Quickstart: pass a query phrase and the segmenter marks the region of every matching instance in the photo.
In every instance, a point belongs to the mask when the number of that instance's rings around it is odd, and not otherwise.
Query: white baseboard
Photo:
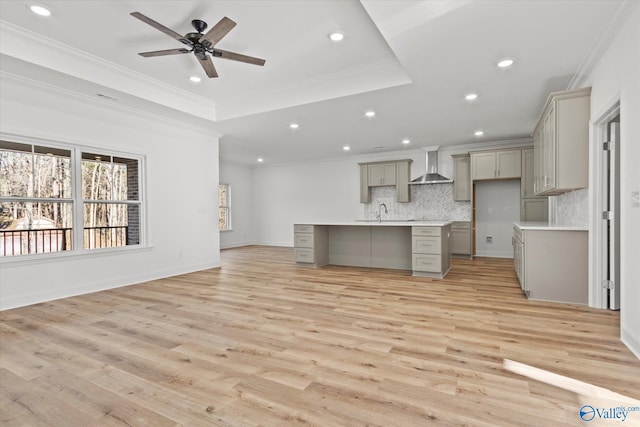
[[[475,255],[475,256],[484,257],[505,258],[509,258],[513,259],[513,252],[491,251],[477,251]]]
[[[0,299],[0,311],[54,300],[96,292],[137,284],[153,280],[214,268],[220,267],[220,262],[215,263],[195,265],[152,272],[147,272],[143,274],[114,278],[107,280],[90,284],[51,291],[44,291],[16,297],[4,298]]]
[[[621,340],[638,359],[640,359],[640,338],[629,326],[622,324],[621,327]]]

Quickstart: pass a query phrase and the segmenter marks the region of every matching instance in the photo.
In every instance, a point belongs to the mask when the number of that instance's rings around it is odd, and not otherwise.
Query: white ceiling
[[[0,5],[0,68],[4,77],[13,75],[57,85],[91,97],[100,92],[118,99],[110,102],[200,124],[204,123],[223,134],[220,149],[221,161],[252,165],[262,156],[267,164],[310,160],[436,145],[444,146],[525,137],[530,134],[549,91],[564,90],[625,2],[615,0],[483,1],[443,0],[418,1],[386,0],[245,0],[115,1],[37,0],[53,13],[47,18],[36,16],[27,8],[32,2],[21,0],[1,0]],[[208,80],[191,54],[150,58],[139,57],[138,52],[183,47],[180,43],[129,15],[135,10],[182,34],[193,30],[189,22],[196,18],[206,20],[210,27],[225,15],[238,24],[216,47],[266,59],[265,67],[214,59],[220,78]],[[496,67],[497,60],[507,57],[516,59],[510,70]],[[331,42],[326,35],[338,29],[347,37],[340,43]],[[470,103],[463,98],[469,91],[479,94],[478,100]],[[188,81],[191,74],[203,77],[201,84]],[[377,113],[372,120],[363,115],[369,108]],[[485,131],[483,138],[472,135],[477,128]],[[293,121],[301,126],[294,131],[288,127]],[[405,137],[412,141],[407,147],[400,143]],[[344,144],[352,147],[349,153],[342,152]]]

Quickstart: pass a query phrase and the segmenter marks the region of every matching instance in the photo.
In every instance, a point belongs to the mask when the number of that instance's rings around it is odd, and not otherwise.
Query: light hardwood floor
[[[502,360],[509,359],[570,377],[640,399],[640,362],[619,341],[619,313],[580,306],[528,301],[519,290],[511,260],[496,259],[454,260],[453,269],[444,280],[411,277],[408,272],[331,266],[315,269],[295,267],[292,249],[255,246],[222,251],[222,268],[0,312],[0,426],[214,426],[257,426],[314,425],[318,426],[527,425],[543,426],[580,425],[578,412],[582,403],[574,393],[506,371]]]

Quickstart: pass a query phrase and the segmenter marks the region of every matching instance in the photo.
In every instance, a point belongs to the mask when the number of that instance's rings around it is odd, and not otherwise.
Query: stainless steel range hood
[[[434,184],[453,183],[453,180],[443,176],[438,173],[438,154],[437,147],[431,151],[426,151],[426,161],[427,169],[425,174],[411,181],[410,184],[414,185],[421,184]]]

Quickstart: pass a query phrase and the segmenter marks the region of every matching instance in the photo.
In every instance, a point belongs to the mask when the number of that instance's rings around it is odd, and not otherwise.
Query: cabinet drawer
[[[412,261],[412,267],[413,271],[432,272],[441,272],[441,255],[436,255],[414,254]]]
[[[441,234],[441,227],[412,227],[412,235],[417,236],[440,236]]]
[[[417,236],[412,236],[412,252],[422,254],[441,254],[441,237]]]
[[[314,250],[312,249],[302,248],[303,249],[296,248],[295,250],[294,248],[295,256],[295,260],[296,262],[307,263],[313,263],[315,262],[314,255]]]
[[[312,233],[313,231],[313,225],[305,225],[295,224],[294,227],[294,232],[297,233]]]
[[[314,239],[314,235],[311,233],[295,233],[294,236],[294,247],[299,248],[313,248]]]
[[[451,227],[453,229],[470,229],[470,222],[452,222]]]

